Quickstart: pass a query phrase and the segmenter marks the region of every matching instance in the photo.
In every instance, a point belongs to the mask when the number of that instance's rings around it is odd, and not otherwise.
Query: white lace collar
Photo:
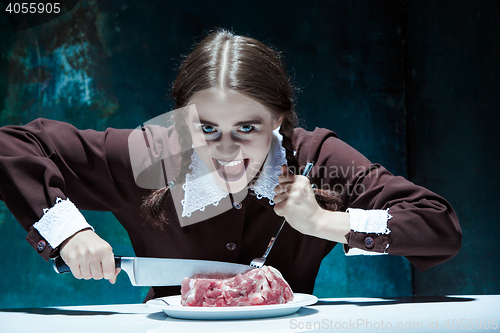
[[[228,196],[228,193],[221,189],[217,182],[195,150],[191,157],[191,165],[188,167],[193,171],[186,175],[186,181],[182,186],[184,190],[184,198],[181,202],[183,208],[182,217],[190,217],[192,213],[198,210],[203,211],[209,205],[217,206],[222,199]],[[282,146],[282,137],[278,128],[274,131],[270,150],[259,177],[249,187],[256,195],[258,199],[267,198],[270,204],[274,205],[275,188],[278,183],[278,177],[281,173],[281,165],[287,164],[286,157],[286,151]]]

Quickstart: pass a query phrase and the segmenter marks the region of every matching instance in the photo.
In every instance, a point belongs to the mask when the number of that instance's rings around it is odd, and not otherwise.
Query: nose
[[[219,154],[230,159],[232,159],[238,155],[240,148],[238,144],[237,144],[233,141],[221,141],[216,144],[216,149]]]

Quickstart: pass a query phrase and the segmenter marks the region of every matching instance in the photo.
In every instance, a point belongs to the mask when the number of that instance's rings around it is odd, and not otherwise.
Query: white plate
[[[264,305],[247,306],[225,307],[194,307],[182,306],[180,302],[181,295],[171,296],[149,300],[146,304],[149,307],[162,309],[167,315],[174,318],[187,319],[206,319],[210,320],[231,319],[242,319],[265,318],[289,315],[298,311],[301,307],[311,305],[317,302],[318,298],[314,295],[294,293],[294,299],[286,304]],[[162,301],[160,299],[166,300],[168,305]]]

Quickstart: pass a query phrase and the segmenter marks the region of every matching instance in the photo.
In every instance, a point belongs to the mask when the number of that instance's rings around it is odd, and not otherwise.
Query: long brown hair
[[[250,37],[237,35],[224,29],[217,29],[204,38],[183,61],[173,84],[172,95],[177,109],[186,106],[195,93],[208,89],[217,87],[234,91],[256,100],[270,110],[275,118],[284,117],[279,131],[283,138],[282,145],[285,149],[288,166],[295,173],[300,169],[294,153],[292,142],[293,130],[297,122],[297,116],[295,110],[295,90],[281,60],[281,54],[261,42]],[[143,209],[146,215],[158,223],[164,220],[162,206],[168,190],[168,186],[152,193],[143,203]],[[181,170],[178,176],[174,181],[175,184],[182,184],[190,167],[192,150],[189,136],[184,136],[180,143],[182,154]],[[178,133],[187,133],[187,127],[180,114],[175,117],[175,125]]]

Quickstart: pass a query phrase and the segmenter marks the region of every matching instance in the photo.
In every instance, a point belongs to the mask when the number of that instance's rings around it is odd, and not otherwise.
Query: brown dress
[[[175,212],[175,205],[170,195],[165,206],[169,219],[162,229],[147,223],[141,213],[140,207],[144,197],[152,191],[137,186],[133,176],[129,154],[128,139],[131,130],[111,129],[102,132],[91,130],[79,130],[66,123],[44,119],[38,119],[24,126],[8,126],[0,128],[0,196],[15,217],[28,232],[27,240],[44,259],[56,256],[58,251],[52,248],[33,226],[44,214],[44,209],[52,207],[58,198],[68,198],[80,209],[112,212],[128,233],[136,256],[202,259],[223,261],[247,264],[262,253],[281,220],[267,199],[258,199],[251,190],[240,205],[205,221],[181,227]],[[311,132],[297,127],[294,138],[294,144],[300,166],[315,160],[315,165],[310,178],[319,187],[344,190],[346,207],[367,209],[389,209],[388,234],[370,234],[352,231],[346,235],[347,247],[404,256],[419,270],[424,270],[452,258],[459,251],[461,243],[461,230],[456,214],[448,202],[440,196],[401,177],[393,175],[380,165],[372,163],[360,153],[339,139],[333,131],[317,128]],[[295,292],[312,293],[316,276],[322,260],[337,243],[302,234],[286,224],[266,262],[280,271]],[[172,151],[178,150],[173,129],[164,129],[159,135],[164,137]],[[148,298],[180,293],[178,288],[152,288]]]

